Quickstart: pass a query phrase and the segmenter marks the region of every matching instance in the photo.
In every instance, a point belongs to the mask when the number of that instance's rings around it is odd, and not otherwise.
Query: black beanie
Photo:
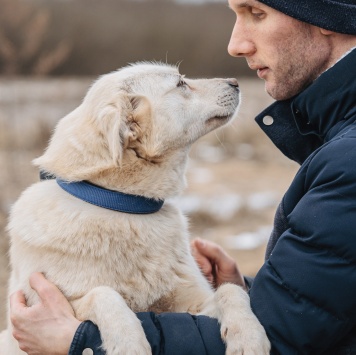
[[[259,0],[260,2],[296,19],[334,32],[356,35],[356,0]]]

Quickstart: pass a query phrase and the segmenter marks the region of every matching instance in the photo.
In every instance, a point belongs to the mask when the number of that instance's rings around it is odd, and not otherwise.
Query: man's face
[[[257,71],[257,75],[265,81],[265,87],[268,94],[277,100],[287,99],[299,93],[329,67],[331,48],[326,36],[322,35],[319,28],[296,20],[255,0],[229,0],[229,6],[236,14],[236,21],[228,48],[229,54],[236,57],[245,56],[250,68]]]

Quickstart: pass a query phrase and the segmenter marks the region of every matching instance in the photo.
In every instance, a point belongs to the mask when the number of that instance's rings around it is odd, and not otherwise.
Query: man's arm
[[[166,313],[158,315],[150,312],[137,313],[137,317],[140,319],[147,338],[151,346],[153,355],[165,354],[170,355],[221,355],[225,354],[225,346],[221,340],[220,327],[216,319],[203,316],[194,316],[187,313]],[[235,283],[245,288],[244,279],[237,267],[236,262],[218,245],[209,241],[198,239],[194,239],[191,244],[193,254],[202,271],[209,281],[217,287],[226,282]],[[102,355],[97,344],[101,344],[99,329],[92,322],[83,322],[76,333],[72,343],[69,355],[81,355],[84,348],[88,347],[94,350],[94,355]]]
[[[81,323],[74,317],[74,313],[68,301],[56,286],[44,278],[42,274],[36,273],[30,276],[30,286],[38,293],[40,300],[38,304],[28,307],[22,291],[18,291],[11,296],[11,318],[14,328],[13,336],[18,340],[21,349],[32,355],[44,354],[49,355],[81,355],[83,350],[88,347],[93,350],[95,355],[105,355],[101,348],[101,342],[100,333],[96,325],[89,321]],[[216,319],[203,316],[193,316],[187,313],[167,313],[156,315],[150,312],[144,312],[136,314],[141,321],[147,338],[150,343],[153,355],[165,354],[170,355],[225,355],[225,348],[220,335],[220,327]]]
[[[193,316],[187,313],[166,313],[158,315],[150,312],[137,313],[137,317],[141,320],[143,328],[152,350],[152,355],[158,355],[162,354],[171,355],[225,355],[225,346],[221,340],[219,325],[216,319],[211,318],[204,316]],[[98,327],[90,321],[86,321],[80,325],[75,334],[68,355],[82,355],[84,348],[89,348],[93,350],[95,355],[105,355],[105,353],[101,348],[101,342],[100,333]]]
[[[137,317],[141,320],[143,328],[152,350],[152,355],[225,355],[225,346],[221,339],[219,325],[216,319],[203,316],[196,317],[186,313],[166,313],[158,315],[151,312],[137,313]],[[90,321],[86,321],[81,324],[75,334],[68,355],[82,355],[82,351],[86,348],[90,348],[94,351],[94,355],[106,355],[100,348],[101,342],[100,333],[98,327]]]
[[[283,205],[289,228],[280,237],[271,255],[257,275],[250,291],[250,297],[252,309],[264,327],[273,347],[283,354],[320,354],[330,350],[340,341],[344,341],[356,325],[356,273],[356,167],[354,163],[356,159],[356,138],[336,139],[311,157],[306,168],[297,175],[294,182],[299,189],[295,188],[285,197]]]

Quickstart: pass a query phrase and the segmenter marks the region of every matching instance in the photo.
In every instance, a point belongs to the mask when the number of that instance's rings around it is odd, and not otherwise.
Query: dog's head
[[[201,136],[227,123],[236,112],[239,102],[239,91],[235,79],[205,79],[193,80],[180,75],[176,67],[163,64],[139,63],[100,77],[93,85],[80,106],[60,121],[44,155],[33,162],[41,168],[62,178],[70,181],[85,180],[98,181],[99,177],[125,170],[125,175],[129,174],[130,166],[141,171],[141,175],[145,175],[144,170],[163,167],[172,159],[177,163],[177,157],[185,156],[191,144]]]

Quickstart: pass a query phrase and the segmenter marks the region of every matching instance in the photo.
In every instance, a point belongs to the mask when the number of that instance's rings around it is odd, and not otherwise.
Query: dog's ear
[[[146,96],[138,95],[132,95],[131,93],[128,97],[130,104],[130,111],[126,119],[126,125],[128,129],[127,134],[123,138],[124,146],[125,148],[130,147],[138,141],[140,142],[144,135],[148,135],[151,124],[151,106],[149,101]]]
[[[61,120],[56,127],[55,132],[48,147],[43,155],[33,161],[38,166],[43,170],[70,181],[89,180],[103,171],[121,165],[122,160],[125,149],[140,141],[145,129],[145,119],[150,111],[149,100],[143,97],[130,95],[126,92],[116,93],[109,98],[105,91],[100,94],[96,90],[95,95],[88,96],[80,106]]]
[[[125,149],[135,147],[139,143],[141,143],[144,133],[147,134],[150,124],[151,107],[149,101],[144,95],[123,94],[119,101],[119,105],[112,104],[103,108],[99,115],[99,120],[104,127],[103,127],[107,137],[108,145],[114,164],[120,166],[122,161],[123,156]]]
[[[121,165],[122,158],[123,152],[123,146],[121,137],[122,133],[121,132],[125,130],[125,126],[123,122],[125,121],[125,115],[127,115],[127,110],[125,106],[113,104],[109,104],[101,109],[96,119],[98,123],[103,136],[106,140],[109,153],[112,158],[114,165]]]

